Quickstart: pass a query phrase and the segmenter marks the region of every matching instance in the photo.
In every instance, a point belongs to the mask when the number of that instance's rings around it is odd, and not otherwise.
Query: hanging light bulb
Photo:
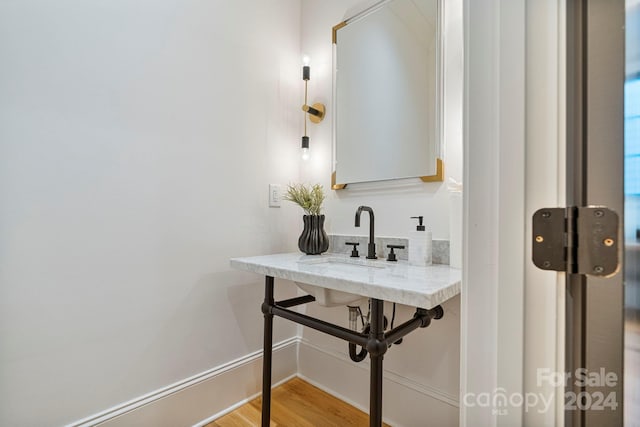
[[[302,148],[301,156],[304,161],[306,161],[310,158],[309,141],[309,136],[307,136],[307,117],[314,123],[320,123],[324,117],[325,111],[324,105],[320,103],[315,103],[311,106],[307,104],[308,86],[308,82],[310,79],[310,60],[309,56],[305,54],[302,58],[303,67],[302,68],[302,78],[304,82],[304,102],[302,109],[304,112],[304,136],[302,137],[301,150]]]
[[[303,136],[302,139],[302,155],[301,153],[302,160],[306,161],[310,158],[309,143],[309,137],[307,136]]]

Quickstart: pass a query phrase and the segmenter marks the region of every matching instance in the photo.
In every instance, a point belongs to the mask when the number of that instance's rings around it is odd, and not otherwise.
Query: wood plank
[[[295,378],[272,390],[271,421],[271,427],[345,427],[368,426],[369,419],[367,414],[337,398],[298,378]],[[260,425],[261,407],[261,396],[214,421],[205,427],[251,427]]]

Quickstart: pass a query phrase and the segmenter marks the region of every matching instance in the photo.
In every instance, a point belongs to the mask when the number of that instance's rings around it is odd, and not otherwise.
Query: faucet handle
[[[352,245],[353,247],[351,254],[351,257],[359,257],[359,253],[358,252],[357,247],[359,244],[359,242],[347,242],[344,244],[348,245]]]
[[[387,245],[387,248],[391,249],[388,255],[387,260],[388,261],[396,262],[397,260],[396,254],[394,253],[394,249],[405,249],[405,246],[403,245]]]

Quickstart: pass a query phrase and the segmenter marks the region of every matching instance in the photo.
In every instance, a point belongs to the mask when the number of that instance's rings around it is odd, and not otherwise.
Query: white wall
[[[25,426],[59,425],[88,415],[260,349],[262,281],[253,275],[230,271],[228,257],[294,250],[298,230],[287,225],[300,216],[295,208],[267,209],[267,183],[292,181],[299,175],[300,83],[300,4],[298,0],[249,1],[117,0],[106,2],[74,0],[0,1],[0,307],[0,425]],[[274,342],[295,335],[293,324],[277,322]]]
[[[385,367],[387,376],[384,415],[396,425],[422,425],[429,415],[436,425],[458,425],[459,361],[460,314],[458,297],[445,304],[445,319],[434,321],[429,328],[417,331],[406,337],[402,345],[392,347],[385,356]],[[354,213],[359,205],[364,204],[372,207],[375,213],[376,236],[406,237],[412,223],[409,216],[424,215],[426,223],[433,231],[434,238],[449,239],[449,194],[444,183],[425,184],[416,180],[397,185],[392,184],[385,186],[353,185],[344,190],[330,191],[325,207],[327,230],[332,233],[366,235],[368,228],[358,229],[353,226]],[[300,356],[300,371],[304,376],[360,406],[368,409],[368,375],[353,372],[355,364],[349,361],[346,343],[305,328]],[[309,90],[310,102],[323,102],[330,107],[332,92],[331,70],[332,61],[331,28],[343,20],[346,10],[358,4],[356,0],[332,0],[320,2],[303,1],[302,18],[302,51],[310,55],[312,62]],[[446,116],[444,154],[446,176],[462,181],[462,5],[460,1],[445,1],[447,20],[444,31],[448,46],[445,59],[446,92],[445,99]],[[300,175],[303,181],[322,183],[325,188],[330,188],[331,159],[331,127],[332,111],[327,111],[328,117],[320,124],[311,126],[309,130],[312,156]],[[326,309],[310,305],[307,313],[347,326],[347,308]],[[396,325],[413,316],[414,309],[400,306]],[[390,318],[389,306],[386,312]],[[366,366],[364,362],[357,366]]]

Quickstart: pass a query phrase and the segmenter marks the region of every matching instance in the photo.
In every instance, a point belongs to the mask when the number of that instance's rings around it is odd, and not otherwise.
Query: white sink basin
[[[321,287],[298,282],[296,282],[296,285],[310,295],[314,296],[318,304],[322,306],[329,307],[348,305],[350,305],[364,298],[362,296],[341,291]]]
[[[379,261],[369,260],[357,258],[327,257],[299,260],[298,264],[307,265],[311,268],[331,268],[332,270],[345,272],[356,271],[361,275],[364,269],[383,269],[387,267]],[[330,307],[346,305],[352,304],[364,298],[360,295],[299,282],[295,282],[298,287],[314,297],[319,305]]]
[[[321,265],[342,266],[346,266],[346,268],[350,268],[352,266],[358,268],[379,268],[383,269],[387,267],[381,260],[371,260],[364,258],[350,258],[335,256],[322,256],[322,257],[303,259],[298,261],[299,264],[312,265]]]

